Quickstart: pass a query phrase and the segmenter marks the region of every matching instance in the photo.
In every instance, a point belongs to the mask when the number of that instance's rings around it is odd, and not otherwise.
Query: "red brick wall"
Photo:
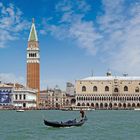
[[[38,89],[39,91],[40,87],[40,64],[38,63],[27,63],[27,87],[35,89]]]

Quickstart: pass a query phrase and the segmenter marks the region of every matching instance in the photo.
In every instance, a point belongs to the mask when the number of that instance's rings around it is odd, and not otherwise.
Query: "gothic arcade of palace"
[[[88,77],[84,79],[78,80],[76,82],[76,106],[89,106],[96,109],[112,109],[112,108],[120,109],[129,108],[127,109],[135,108],[139,108],[140,106],[140,77],[132,77],[124,75],[125,76],[112,76],[111,73],[107,73],[107,76],[98,76]]]

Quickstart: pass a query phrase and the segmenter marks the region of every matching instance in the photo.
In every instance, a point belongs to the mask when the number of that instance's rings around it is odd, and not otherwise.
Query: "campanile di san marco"
[[[31,28],[28,40],[27,55],[27,84],[26,82],[27,86],[28,87],[33,89],[37,89],[38,90],[37,97],[37,104],[38,106],[40,91],[40,57],[39,52],[40,52],[39,48],[39,44],[36,30],[34,20],[33,18]]]

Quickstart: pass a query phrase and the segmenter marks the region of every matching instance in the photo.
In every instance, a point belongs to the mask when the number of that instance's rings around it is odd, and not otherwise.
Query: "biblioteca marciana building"
[[[36,106],[36,96],[37,90],[30,89],[26,87],[22,86],[24,85],[9,83],[0,83],[0,109],[5,108],[13,108],[15,107],[20,108],[24,107],[25,108],[35,108]]]
[[[131,77],[126,75],[126,74],[122,76],[113,76],[112,77],[111,72],[108,72],[106,76],[95,76],[89,77],[79,80],[76,81],[76,106],[84,106],[91,107],[97,109],[127,109],[140,108],[140,77]]]

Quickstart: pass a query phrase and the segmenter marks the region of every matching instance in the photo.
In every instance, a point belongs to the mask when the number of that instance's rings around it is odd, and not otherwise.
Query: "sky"
[[[103,76],[108,70],[112,72],[113,75],[122,75],[124,72],[131,76],[140,76],[140,0],[33,0],[1,0],[0,3],[0,80],[3,82],[17,82],[26,85],[26,50],[28,42],[28,38],[32,21],[32,18],[34,18],[39,41],[40,53],[41,85],[41,89],[54,88],[57,84],[61,89],[65,90],[66,82],[70,82],[75,83],[75,80],[87,77],[92,75],[97,76]]]

